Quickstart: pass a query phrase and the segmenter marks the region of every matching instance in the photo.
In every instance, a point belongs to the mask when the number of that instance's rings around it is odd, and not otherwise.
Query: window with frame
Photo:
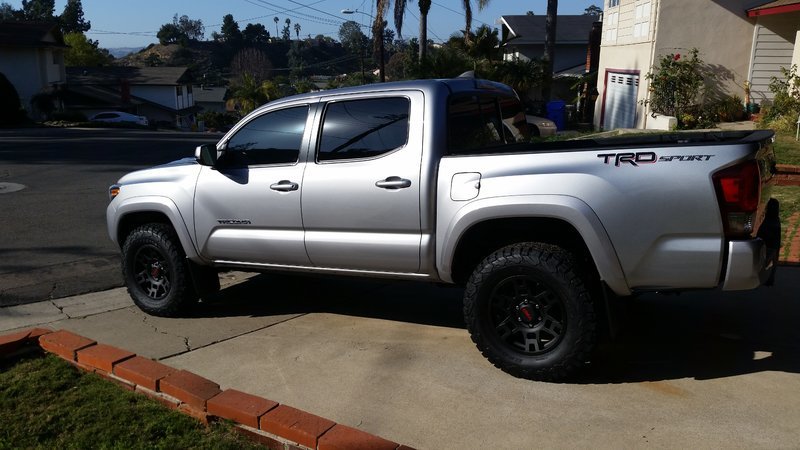
[[[317,162],[377,157],[395,150],[405,145],[408,140],[410,105],[410,100],[405,97],[383,98],[330,102],[326,107],[318,147]]]
[[[308,114],[309,107],[305,105],[270,112],[256,117],[239,129],[228,142],[223,162],[226,166],[244,166],[274,164],[293,164],[298,161]]]
[[[609,0],[608,7],[614,7],[619,6],[619,1],[621,0]]]
[[[636,5],[635,10],[633,34],[633,38],[647,38],[649,35],[650,27],[651,5],[651,1],[639,1]]]
[[[525,115],[518,100],[512,97],[502,97],[470,94],[454,96],[450,98],[448,116],[448,150],[450,154],[466,153],[474,150],[521,142],[527,142],[530,136]]]

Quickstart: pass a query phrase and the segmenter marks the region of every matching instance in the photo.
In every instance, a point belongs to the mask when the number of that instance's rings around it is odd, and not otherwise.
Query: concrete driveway
[[[632,447],[795,448],[800,440],[800,308],[800,267],[782,267],[777,287],[737,293],[704,292],[671,296],[645,295],[631,303],[625,331],[615,344],[604,343],[595,360],[576,381],[559,384],[516,379],[494,368],[477,352],[461,322],[461,290],[413,283],[233,273],[223,274],[225,289],[182,319],[163,319],[145,315],[133,306],[123,289],[0,309],[0,332],[37,324],[63,328],[208,377],[226,388],[238,388],[421,449],[573,447],[628,448]]]

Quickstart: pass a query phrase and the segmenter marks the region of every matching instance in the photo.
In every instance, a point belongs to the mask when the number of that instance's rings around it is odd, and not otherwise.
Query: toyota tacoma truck
[[[563,379],[590,359],[610,298],[623,298],[642,293],[698,289],[749,290],[765,284],[774,269],[780,236],[777,202],[768,198],[775,171],[772,131],[672,133],[532,144],[524,111],[514,91],[505,85],[478,79],[459,78],[378,84],[298,95],[270,102],[246,116],[216,143],[197,147],[194,157],[125,175],[111,189],[106,223],[112,240],[121,247],[123,276],[133,301],[147,313],[171,317],[201,297],[219,289],[219,270],[282,271],[420,280],[464,286],[464,319],[475,345],[496,367],[519,377],[548,380]]]

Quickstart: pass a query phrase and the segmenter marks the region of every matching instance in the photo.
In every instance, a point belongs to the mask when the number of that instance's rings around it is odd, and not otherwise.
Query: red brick
[[[267,399],[232,389],[229,389],[207,401],[207,413],[223,418],[235,421],[242,424],[256,428],[259,426],[259,418],[270,410],[278,406],[278,403]]]
[[[335,425],[335,422],[329,420],[285,405],[281,405],[262,416],[260,420],[260,429],[290,440],[311,448],[316,448],[318,442],[318,438]]]
[[[65,359],[72,361],[76,361],[76,352],[80,350],[96,344],[95,341],[65,330],[58,330],[58,331],[44,335],[39,338],[39,342],[42,348],[50,352],[58,355]]]
[[[338,424],[319,438],[319,443],[318,450],[397,450],[398,444],[360,430],[342,425]]]
[[[205,425],[209,424],[208,415],[205,411],[197,409],[193,407],[188,404],[184,403],[184,404],[179,405],[178,410],[185,414],[186,414],[199,420]]]
[[[173,398],[146,388],[140,385],[136,385],[134,391],[141,394],[145,395],[171,409],[176,409],[181,405],[181,401]]]
[[[263,434],[257,430],[250,429],[241,425],[235,425],[233,428],[237,433],[247,438],[272,450],[282,450],[287,448],[287,444],[267,435]]]
[[[14,352],[26,343],[31,331],[30,329],[0,336],[0,358],[9,355]]]
[[[218,384],[185,370],[180,370],[169,375],[161,380],[159,390],[178,399],[199,410],[205,411],[207,401],[221,392]]]
[[[155,361],[140,356],[136,356],[132,358],[119,363],[114,366],[113,373],[122,378],[153,391],[159,391],[159,381],[177,370]]]
[[[77,361],[104,371],[111,373],[114,365],[131,358],[136,355],[131,352],[104,344],[98,344],[84,349],[77,352]]]

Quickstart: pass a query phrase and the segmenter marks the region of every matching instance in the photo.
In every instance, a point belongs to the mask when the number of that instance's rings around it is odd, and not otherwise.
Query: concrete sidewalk
[[[628,325],[618,343],[603,345],[595,361],[578,380],[565,384],[542,383],[516,379],[494,368],[477,352],[461,322],[460,290],[413,283],[232,273],[223,275],[226,289],[182,319],[165,319],[145,315],[133,306],[123,289],[34,304],[0,309],[0,333],[37,324],[61,328],[162,361],[216,381],[224,388],[234,388],[299,408],[362,430],[422,449],[457,448],[599,447],[604,448],[654,447],[789,448],[800,442],[800,326],[800,305],[800,267],[781,267],[776,287],[736,293],[705,292],[671,296],[644,296],[631,303]]]

